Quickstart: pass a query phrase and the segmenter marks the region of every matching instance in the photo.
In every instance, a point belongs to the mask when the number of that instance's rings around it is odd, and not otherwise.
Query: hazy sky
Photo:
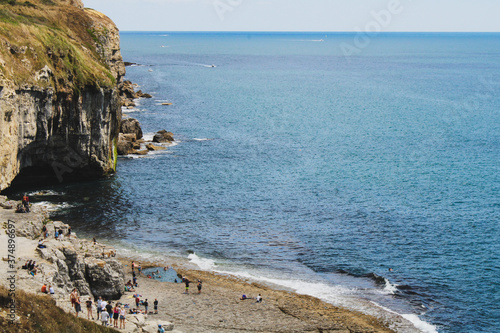
[[[83,0],[86,7],[90,7],[102,12],[111,18],[121,31],[445,31],[500,32],[500,0]]]

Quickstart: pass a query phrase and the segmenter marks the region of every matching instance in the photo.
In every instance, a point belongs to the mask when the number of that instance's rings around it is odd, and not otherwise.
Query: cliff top
[[[5,80],[11,81],[17,86],[28,84],[36,84],[43,87],[52,86],[56,89],[78,88],[87,85],[110,87],[116,84],[116,79],[105,60],[106,56],[103,45],[117,29],[109,18],[91,9],[84,9],[80,0],[31,0],[27,1],[5,0],[0,0],[0,86],[4,85]],[[45,76],[45,80],[40,80],[40,75]]]

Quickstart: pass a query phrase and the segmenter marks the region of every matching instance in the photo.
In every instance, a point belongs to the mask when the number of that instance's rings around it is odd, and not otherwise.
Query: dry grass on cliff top
[[[34,81],[33,73],[37,72],[47,64],[55,76],[50,83],[55,88],[67,87],[78,88],[86,85],[113,86],[116,82],[102,56],[98,53],[96,45],[108,31],[95,24],[88,11],[53,0],[32,0],[26,1],[0,0],[0,70],[4,77],[14,81],[16,85],[33,83],[42,84]],[[101,19],[104,25],[113,24],[107,17]]]
[[[6,289],[0,285],[0,332],[41,332],[52,333],[56,332],[60,333],[107,332],[118,332],[111,328],[104,327],[93,322],[78,318],[71,314],[66,313],[56,305],[55,301],[48,296],[38,296],[25,293],[21,291],[16,291],[15,304],[15,309],[16,315],[20,319],[13,324],[9,324],[9,320],[6,316],[9,312],[8,306],[11,300]]]

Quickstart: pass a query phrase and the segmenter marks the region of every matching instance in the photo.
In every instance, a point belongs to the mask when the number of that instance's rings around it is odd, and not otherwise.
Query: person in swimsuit
[[[198,281],[197,287],[199,295],[201,292],[202,286],[202,282],[203,281],[199,280]]]
[[[119,320],[120,309],[116,303],[115,306],[113,309],[113,324],[114,328],[118,328],[118,318]]]

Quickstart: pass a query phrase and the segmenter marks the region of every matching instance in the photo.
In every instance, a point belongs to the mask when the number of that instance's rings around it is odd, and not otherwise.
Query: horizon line
[[[500,31],[388,31],[380,32],[346,31],[282,31],[274,30],[276,31],[250,30],[183,30],[120,30],[120,32],[159,32],[166,33],[164,32],[173,33],[301,33],[340,34],[367,34],[371,35],[390,34],[500,34]]]

